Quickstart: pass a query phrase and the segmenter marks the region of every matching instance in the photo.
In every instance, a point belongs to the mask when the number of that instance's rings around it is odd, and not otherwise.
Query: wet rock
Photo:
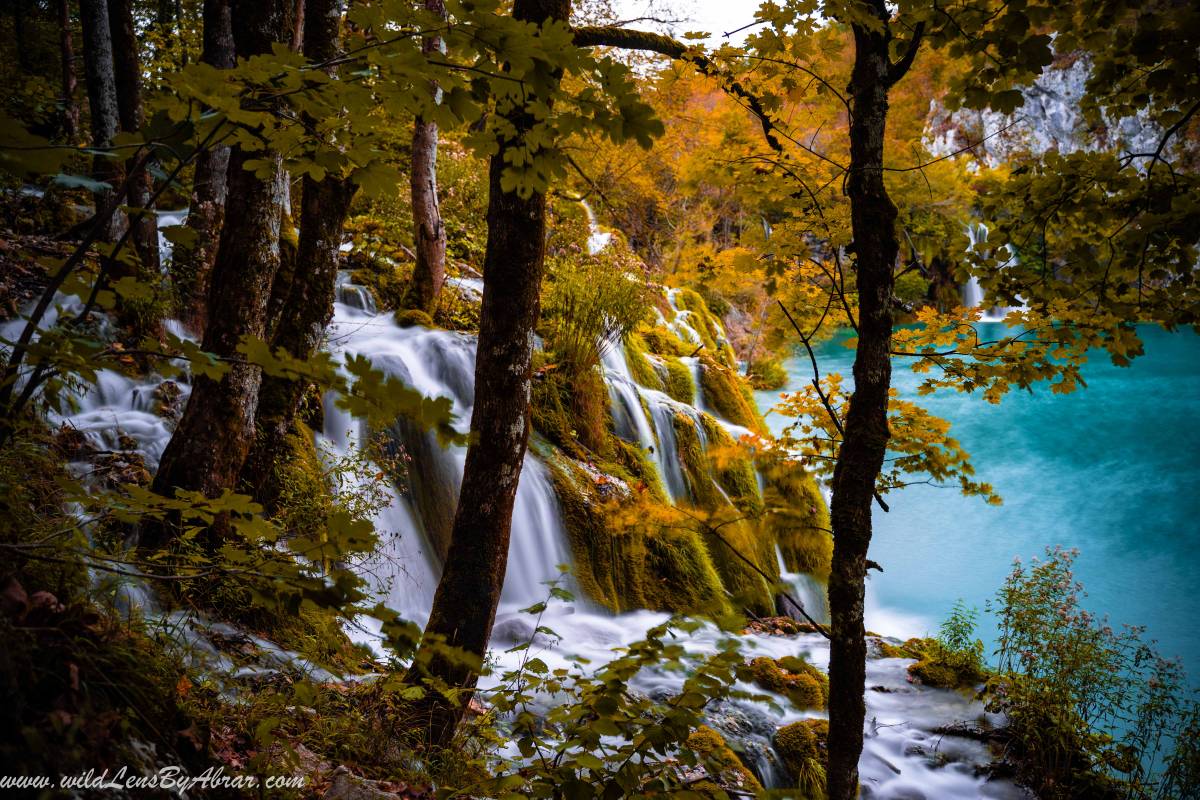
[[[152,476],[145,463],[144,457],[139,452],[111,452],[100,455],[94,462],[94,474],[109,488],[115,489],[122,485],[132,484],[143,486],[151,484]]]
[[[85,432],[64,423],[53,435],[53,447],[66,461],[80,461],[91,457],[97,450]]]
[[[401,800],[402,796],[398,793],[387,791],[379,787],[379,783],[355,776],[346,766],[340,766],[334,771],[330,787],[323,796],[323,800]]]
[[[159,384],[153,391],[154,407],[154,413],[165,419],[177,421],[181,418],[183,407],[182,399],[183,391],[179,384],[170,379]]]

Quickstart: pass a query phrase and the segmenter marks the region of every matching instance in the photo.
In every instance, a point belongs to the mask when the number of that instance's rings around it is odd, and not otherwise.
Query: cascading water
[[[977,777],[991,758],[982,744],[937,734],[939,727],[984,717],[980,705],[952,691],[922,688],[908,683],[905,659],[876,659],[868,662],[867,717],[870,723],[860,766],[864,795],[879,799],[1021,797],[1013,784]],[[522,473],[514,514],[507,575],[492,643],[499,648],[533,639],[533,651],[553,667],[575,664],[581,656],[598,665],[612,658],[612,649],[639,640],[650,626],[665,622],[665,614],[643,611],[612,615],[581,603],[552,605],[540,623],[570,634],[558,641],[534,637],[532,619],[518,610],[547,596],[543,583],[560,577],[557,565],[570,560],[560,508],[544,465],[528,454]],[[403,480],[387,491],[386,503],[375,519],[381,542],[377,552],[361,567],[385,602],[411,621],[426,620],[441,566],[433,541],[446,530],[462,474],[464,451],[461,447],[441,448],[413,427],[398,423],[386,434],[402,444],[412,459]],[[468,429],[474,394],[475,338],[458,333],[397,325],[391,314],[377,314],[370,293],[341,276],[327,345],[335,355],[362,354],[378,367],[427,395],[451,399],[460,431]],[[682,413],[706,444],[699,402],[688,406],[633,380],[624,349],[614,347],[604,354],[603,367],[618,434],[650,452],[671,499],[686,500],[688,491],[676,451],[675,418]],[[76,425],[101,449],[134,443],[152,469],[170,436],[170,418],[154,414],[162,379],[153,376],[141,381],[104,371],[97,385],[80,396],[77,411],[51,421]],[[780,697],[777,709],[740,699],[727,701],[709,710],[708,722],[745,754],[747,761],[767,787],[784,787],[788,780],[770,745],[776,728],[814,713],[795,711]],[[328,402],[318,444],[330,459],[360,450],[369,434],[364,423]],[[746,635],[743,642],[748,654],[778,657],[802,655],[823,669],[828,661],[828,643],[816,633],[795,637]],[[199,621],[181,623],[210,668],[234,670],[207,638],[222,633],[220,625]],[[266,663],[305,668],[323,681],[334,677],[265,641],[254,639]],[[635,688],[648,694],[677,692],[684,678],[676,673],[645,673],[636,680]],[[782,575],[805,607],[820,610],[824,594],[809,576]],[[683,644],[697,654],[716,652],[719,633],[704,627]],[[522,654],[492,652],[502,669],[514,666]],[[687,322],[687,313],[676,308],[675,329],[699,337]],[[467,296],[477,296],[478,287],[464,280],[449,285]],[[735,438],[749,431],[718,419]],[[0,333],[11,340],[18,323],[8,323]],[[688,363],[699,387],[699,363]],[[149,609],[153,598],[143,597],[137,602]]]
[[[981,307],[984,302],[984,293],[977,277],[972,275],[962,287],[962,300],[965,308],[974,309]],[[970,242],[968,251],[978,251],[983,252],[986,246],[989,232],[987,226],[982,223],[975,222],[968,224],[967,231]],[[1009,312],[1023,308],[1023,306],[1009,306],[991,305],[986,307],[980,321],[998,323],[1003,322]],[[1005,245],[1002,252],[1010,252],[1009,246]]]

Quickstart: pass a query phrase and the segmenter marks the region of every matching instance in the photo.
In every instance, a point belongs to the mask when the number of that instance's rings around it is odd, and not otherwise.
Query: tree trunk
[[[69,0],[59,0],[57,8],[58,12],[60,32],[60,46],[62,73],[62,95],[63,109],[62,128],[64,137],[68,143],[74,143],[79,134],[79,108],[75,98],[77,83],[74,65],[75,60]]]
[[[436,309],[445,274],[446,234],[440,211],[437,186],[436,165],[438,134],[437,123],[418,116],[415,122],[411,150],[411,193],[414,228],[414,246],[416,257],[412,278],[410,297],[411,305],[432,315]],[[439,52],[443,47],[440,36],[425,37],[422,48],[425,53]],[[425,0],[425,8],[445,18],[446,12],[443,0]],[[430,87],[436,101],[440,100],[441,89],[432,81]]]
[[[113,50],[113,59],[119,119],[122,131],[135,134],[145,124],[142,99],[142,73],[138,55],[139,45],[134,26],[131,0],[109,0],[109,20]],[[151,212],[142,215],[131,237],[143,271],[143,276],[157,277],[160,267],[156,216]],[[145,208],[154,190],[149,170],[143,167],[132,173],[136,159],[132,157],[126,161],[125,168],[130,180],[129,201],[133,208]]]
[[[295,267],[289,287],[276,287],[287,300],[272,341],[272,349],[280,347],[297,358],[306,359],[316,352],[332,313],[343,228],[357,187],[350,179],[330,176],[319,182],[305,175],[300,200],[300,234]],[[270,483],[272,467],[282,451],[285,436],[292,428],[298,404],[306,388],[305,382],[265,375],[260,392],[257,425],[258,433],[242,471],[242,481],[256,500],[269,511],[273,510],[277,488]],[[339,0],[308,0],[303,31],[304,54],[311,63],[328,60],[338,53],[343,3]]]
[[[224,357],[235,357],[237,344],[244,337],[266,338],[266,308],[279,259],[280,207],[280,154],[271,152],[251,152],[235,147],[230,156],[227,224],[223,226],[213,270],[209,306],[214,311],[207,323],[202,345],[205,351]],[[197,375],[185,412],[164,452],[153,485],[154,491],[170,497],[177,488],[199,491],[211,497],[234,486],[253,439],[261,370],[253,365],[235,361],[220,381]],[[259,0],[237,4],[236,54],[246,57],[269,51],[273,43],[291,41],[291,3],[287,0]],[[275,163],[271,174],[261,178],[244,168],[250,159]],[[163,545],[170,533],[165,526],[151,530],[142,545],[151,547]]]
[[[107,0],[80,0],[80,12],[83,34],[85,77],[91,117],[92,147],[102,150],[110,147],[119,129],[119,114]],[[118,183],[123,179],[120,160],[97,154],[93,160],[93,174],[96,179],[108,184],[110,188],[97,191],[95,200],[97,209],[104,207]],[[124,229],[125,219],[118,210],[108,219],[103,235],[107,241],[115,240]]]
[[[486,652],[505,575],[513,508],[528,437],[528,411],[534,331],[539,313],[539,292],[544,263],[546,198],[538,192],[526,199],[500,188],[507,150],[519,145],[534,119],[521,109],[510,115],[516,136],[501,143],[489,167],[488,237],[476,367],[475,404],[471,425],[472,443],[468,449],[448,555],[425,632],[427,642],[440,642],[480,658]],[[429,689],[415,709],[421,734],[430,745],[445,745],[452,738],[479,674],[461,659],[448,657],[437,644],[422,646],[407,679],[416,682],[426,675],[467,690],[456,703],[449,703],[438,693]],[[512,14],[518,19],[540,23],[550,19],[568,20],[570,0],[517,0]]]
[[[893,268],[899,247],[896,230],[897,209],[887,194],[882,175],[889,86],[898,78],[888,59],[889,15],[883,0],[873,0],[872,5],[883,29],[873,33],[856,24],[853,28],[856,50],[850,88],[853,113],[850,128],[851,162],[845,190],[850,200],[859,305],[858,344],[854,366],[854,388],[844,425],[844,437],[833,477],[831,515],[834,543],[832,569],[828,584],[831,620],[828,793],[830,800],[852,800],[858,796],[858,765],[863,743],[866,650],[863,617],[867,553],[872,533],[872,501],[889,439],[887,408],[891,377],[890,344],[893,322],[892,306]]]
[[[209,280],[216,254],[225,208],[230,147],[218,144],[197,158],[186,225],[197,235],[193,247],[176,250],[172,270],[182,318],[189,328],[202,335],[207,316]],[[202,61],[220,69],[231,69],[236,63],[229,0],[204,0],[203,15],[203,40]]]

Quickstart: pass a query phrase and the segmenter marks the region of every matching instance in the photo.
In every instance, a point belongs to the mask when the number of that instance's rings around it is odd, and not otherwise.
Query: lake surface
[[[993,484],[1005,501],[999,508],[951,490],[917,485],[889,495],[890,514],[875,507],[872,556],[886,571],[871,574],[867,623],[895,636],[934,631],[958,597],[981,609],[981,633],[991,649],[995,621],[983,609],[1011,569],[1013,557],[1041,556],[1046,546],[1079,547],[1076,573],[1088,592],[1083,606],[1118,623],[1145,625],[1164,656],[1181,656],[1193,683],[1200,683],[1200,637],[1196,633],[1200,563],[1200,336],[1142,327],[1147,353],[1127,368],[1117,368],[1101,353],[1084,368],[1088,387],[1070,395],[1052,395],[1042,386],[1033,395],[1012,391],[996,406],[975,395],[945,393],[916,398],[917,377],[897,361],[893,381],[902,394],[954,423],[951,432],[971,454],[978,478]],[[819,349],[821,370],[851,377],[853,353],[838,338]],[[797,390],[812,372],[806,359],[787,362],[790,380],[784,391]],[[758,392],[758,403],[765,411],[776,402],[779,392]],[[773,413],[766,418],[772,430],[780,431],[788,421]]]

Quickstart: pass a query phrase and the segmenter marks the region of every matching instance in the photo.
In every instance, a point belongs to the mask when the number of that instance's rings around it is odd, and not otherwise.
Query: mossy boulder
[[[828,721],[824,719],[807,719],[785,726],[777,731],[774,738],[774,745],[788,773],[793,786],[805,800],[819,800],[825,797],[826,781],[826,770],[828,763]]]
[[[405,302],[411,280],[412,265],[407,263],[396,263],[388,259],[372,258],[364,254],[356,253],[351,256],[352,262],[356,264],[351,273],[351,280],[354,284],[366,287],[371,293],[378,308],[382,310],[399,310],[405,308]]]
[[[760,657],[752,660],[747,669],[751,680],[762,689],[786,696],[797,707],[803,709],[822,709],[828,705],[829,685],[827,676],[814,666],[801,659],[792,658],[777,660],[767,657]]]
[[[749,367],[749,378],[753,389],[761,391],[773,391],[783,388],[787,383],[789,377],[786,370],[778,359],[772,357],[755,360]]]
[[[707,726],[700,726],[688,736],[687,748],[693,751],[704,765],[711,779],[694,783],[689,787],[707,797],[723,796],[730,791],[757,795],[764,791],[763,786],[732,749],[720,734]]]
[[[643,328],[639,334],[648,352],[664,356],[678,357],[691,355],[697,346],[685,343],[670,329],[661,325]]]
[[[415,326],[434,327],[434,319],[427,313],[419,309],[414,309],[410,308],[399,311],[395,314],[396,323],[401,327],[411,327]]]
[[[616,437],[609,432],[607,390],[599,369],[591,369],[576,373],[570,373],[547,362],[547,355],[539,351],[533,356],[534,378],[531,389],[530,412],[534,428],[554,444],[577,458],[591,458],[595,460],[607,460],[613,457]]]
[[[704,353],[700,355],[701,363],[701,382],[705,403],[718,414],[728,421],[764,435],[768,432],[765,423],[755,404],[752,392],[748,384],[732,369],[719,361],[709,354]]]

